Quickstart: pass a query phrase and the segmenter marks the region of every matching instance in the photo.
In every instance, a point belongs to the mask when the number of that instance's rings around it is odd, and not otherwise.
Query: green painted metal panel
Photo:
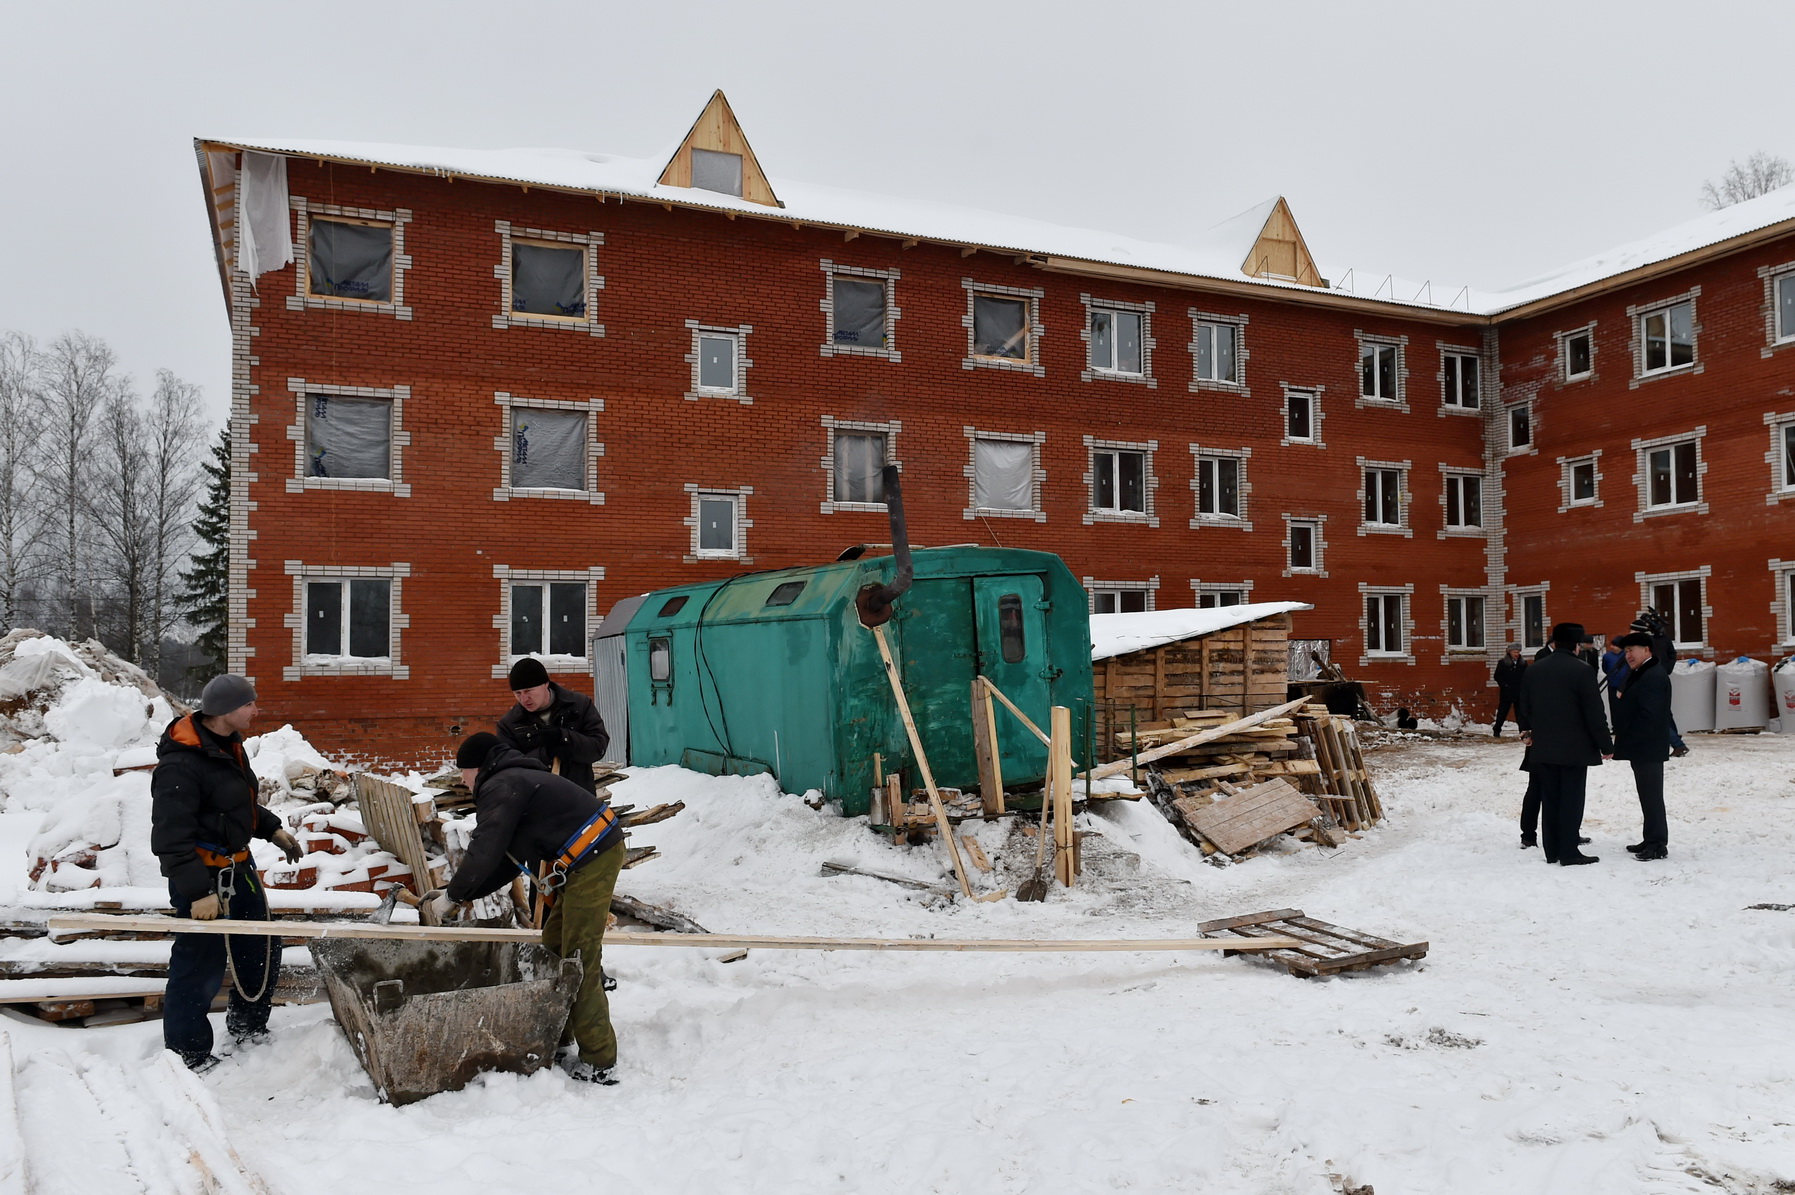
[[[1041,576],[1021,575],[977,578],[973,583],[976,610],[977,656],[984,674],[1043,731],[1049,730],[1050,687],[1045,589]],[[1000,706],[997,712],[998,742],[1006,777],[1014,766],[1018,775],[1045,775],[1047,755],[1045,745],[1012,714]]]

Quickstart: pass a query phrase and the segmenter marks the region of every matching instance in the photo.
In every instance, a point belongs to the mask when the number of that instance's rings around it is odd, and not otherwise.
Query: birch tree
[[[91,600],[85,584],[90,573],[84,552],[90,502],[94,424],[105,400],[118,384],[115,356],[105,342],[80,331],[65,332],[51,342],[42,362],[40,395],[43,412],[42,467],[40,475],[53,529],[55,559],[51,569],[55,579],[59,609],[47,617],[65,637],[78,637],[84,600]],[[91,631],[91,605],[88,620]]]
[[[31,448],[37,437],[39,354],[34,340],[21,334],[10,332],[0,334],[0,632],[19,626],[25,586],[32,577],[34,530],[38,512],[37,491],[32,487]]]
[[[162,368],[144,418],[144,445],[148,461],[146,514],[148,519],[147,640],[143,666],[153,676],[159,676],[163,640],[181,618],[181,565],[186,561],[193,536],[192,526],[201,477],[199,463],[204,452],[200,389]]]
[[[151,530],[148,510],[149,460],[145,442],[146,422],[137,409],[136,397],[125,385],[112,385],[98,416],[97,460],[88,512],[92,520],[95,544],[102,556],[101,568],[88,574],[97,599],[108,588],[112,605],[109,632],[101,637],[129,661],[141,664],[146,636],[146,614]]]
[[[1795,169],[1787,159],[1759,149],[1742,162],[1734,160],[1719,179],[1703,183],[1701,203],[1712,212],[1767,194],[1795,180]]]

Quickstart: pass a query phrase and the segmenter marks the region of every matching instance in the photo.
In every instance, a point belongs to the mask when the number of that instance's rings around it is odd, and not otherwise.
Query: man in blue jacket
[[[1528,762],[1541,799],[1541,842],[1547,862],[1565,865],[1596,863],[1599,859],[1578,851],[1588,769],[1611,755],[1613,748],[1598,692],[1596,670],[1587,666],[1577,654],[1585,629],[1578,623],[1560,623],[1553,628],[1551,652],[1528,668],[1520,692],[1518,724],[1529,747]]]
[[[1667,857],[1668,832],[1664,796],[1664,765],[1671,752],[1671,681],[1654,654],[1652,635],[1635,632],[1618,640],[1626,654],[1628,671],[1623,688],[1615,696],[1614,758],[1628,760],[1634,775],[1644,826],[1642,841],[1627,848],[1640,861],[1658,860]]]

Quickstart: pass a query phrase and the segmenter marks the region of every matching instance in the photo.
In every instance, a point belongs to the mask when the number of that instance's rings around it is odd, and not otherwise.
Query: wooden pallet
[[[1284,937],[1302,940],[1302,946],[1265,952],[1264,956],[1287,968],[1292,975],[1309,978],[1426,957],[1430,945],[1426,941],[1404,944],[1310,918],[1299,909],[1280,909],[1199,923],[1198,930],[1207,937],[1228,934],[1245,939]]]
[[[1320,815],[1316,805],[1285,780],[1278,779],[1234,792],[1224,800],[1194,810],[1178,809],[1186,825],[1226,854],[1238,854],[1289,830],[1308,823]]]

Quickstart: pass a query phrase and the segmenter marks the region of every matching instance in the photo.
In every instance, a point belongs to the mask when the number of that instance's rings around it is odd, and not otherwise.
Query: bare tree
[[[0,632],[18,626],[25,585],[32,579],[35,560],[33,533],[39,511],[36,490],[31,486],[31,449],[37,434],[39,354],[34,340],[21,334],[9,332],[0,335]]]
[[[145,441],[145,420],[137,409],[136,397],[124,384],[111,385],[98,418],[98,444],[94,462],[89,513],[104,567],[102,575],[88,577],[96,600],[103,588],[113,590],[108,632],[101,637],[128,660],[141,663],[146,634],[146,613],[152,531],[149,505],[150,467]]]
[[[201,478],[199,465],[205,449],[200,389],[162,368],[144,416],[144,446],[148,461],[147,490],[148,541],[147,644],[142,664],[153,677],[159,675],[163,639],[182,618],[179,595],[182,566],[186,563],[193,537],[192,526]]]
[[[1758,149],[1743,162],[1733,161],[1718,181],[1711,180],[1703,184],[1700,201],[1709,211],[1716,211],[1771,192],[1795,180],[1795,167],[1785,158]]]
[[[41,447],[43,489],[54,525],[56,559],[52,567],[61,617],[45,619],[71,638],[80,633],[84,601],[91,600],[85,585],[87,574],[83,549],[88,520],[93,426],[106,399],[118,386],[113,352],[104,342],[81,331],[65,332],[52,341],[42,361],[40,393],[44,419]],[[92,620],[90,604],[88,620],[90,633]]]

